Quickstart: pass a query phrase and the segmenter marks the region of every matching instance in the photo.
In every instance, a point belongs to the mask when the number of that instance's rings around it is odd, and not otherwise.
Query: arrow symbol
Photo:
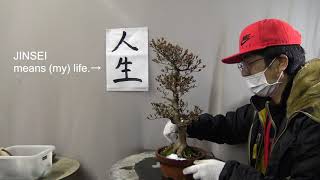
[[[94,66],[89,68],[94,69],[100,70],[101,68],[101,66]]]

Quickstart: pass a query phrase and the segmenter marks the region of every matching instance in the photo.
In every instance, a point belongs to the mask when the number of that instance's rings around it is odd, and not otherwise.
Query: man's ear
[[[279,69],[278,67],[279,73],[285,70],[288,66],[288,61],[289,61],[287,56],[283,54],[282,54],[278,57],[279,61]]]

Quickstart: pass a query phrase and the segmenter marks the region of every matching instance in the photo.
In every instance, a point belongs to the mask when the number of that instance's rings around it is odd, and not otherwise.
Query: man
[[[287,23],[277,19],[264,19],[248,26],[242,31],[239,41],[239,53],[223,59],[223,63],[230,64],[237,63],[243,77],[254,94],[250,99],[251,103],[238,108],[235,112],[228,112],[225,116],[220,114],[215,116],[208,114],[202,114],[197,121],[188,126],[187,132],[189,137],[219,143],[236,144],[248,142],[248,155],[249,165],[242,164],[236,161],[230,161],[224,162],[212,159],[195,161],[194,165],[184,169],[183,174],[193,174],[194,179],[211,180],[251,180],[308,179],[320,180],[320,59],[314,59],[305,64],[305,55],[301,43],[301,34]],[[176,126],[169,121],[164,130],[164,135],[170,139],[176,131]],[[235,95],[240,95],[236,90]]]

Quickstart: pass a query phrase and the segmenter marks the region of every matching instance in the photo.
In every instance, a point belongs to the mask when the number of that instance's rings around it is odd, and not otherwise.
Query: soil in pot
[[[182,171],[185,168],[192,165],[195,160],[204,159],[206,156],[206,151],[196,147],[187,146],[189,147],[187,147],[189,151],[192,151],[193,157],[189,158],[185,160],[180,160],[170,159],[166,157],[167,153],[166,150],[167,146],[160,148],[156,151],[156,157],[157,159],[160,163],[160,167],[162,172],[165,179],[182,180],[193,180],[192,175],[184,175]]]

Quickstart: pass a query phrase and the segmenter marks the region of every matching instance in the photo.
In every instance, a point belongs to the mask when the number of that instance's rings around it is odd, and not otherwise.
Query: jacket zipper
[[[292,116],[287,119],[286,117],[287,121],[286,119],[286,125],[284,129],[282,130],[284,131],[281,131],[280,135],[279,135],[273,145],[272,147],[271,145],[271,152],[270,153],[273,151],[274,147],[280,138],[287,129],[289,124],[290,120],[296,116],[296,114],[300,112],[300,113],[307,114],[305,112],[301,111],[295,111]]]
[[[259,131],[257,136],[260,134],[261,137],[259,138],[259,140],[258,137],[257,138],[257,139],[255,139],[260,141],[258,142],[257,143],[257,147],[259,147],[257,150],[256,158],[257,156],[257,158],[260,157],[261,152],[259,151],[261,151],[261,147],[262,143],[261,139],[264,135],[264,132],[260,133],[262,134],[259,133]],[[259,116],[258,119],[262,128],[263,128],[263,123],[260,118]],[[256,112],[255,110],[255,114],[259,113],[258,112],[258,111],[255,107]],[[256,160],[254,167],[255,165],[255,169],[257,166],[257,162]],[[251,133],[250,136],[251,138]],[[255,115],[254,117],[256,117]],[[250,147],[250,144],[249,145]]]
[[[258,133],[258,135],[257,140],[259,144],[257,144],[259,148],[257,151],[257,155],[256,155],[258,161],[258,158],[260,157],[262,146],[263,141],[262,141],[264,136],[264,132],[261,133]],[[257,168],[258,162],[257,160],[255,166],[255,167],[256,168]]]
[[[271,114],[269,108],[269,102],[267,102],[266,105],[268,116],[270,117],[271,123],[275,131],[274,133],[276,138],[277,132],[277,128],[274,122]],[[270,150],[270,154],[269,159],[271,156],[271,152]],[[271,147],[272,147],[274,140],[271,145]]]
[[[272,125],[275,131],[274,133],[274,137],[276,137],[277,133],[277,128],[273,120],[269,107],[269,101],[267,101],[265,106],[267,110],[267,117],[269,117]],[[273,146],[275,142],[273,138],[273,140],[271,144],[271,149],[269,153],[269,161],[270,161],[272,153]],[[268,164],[266,168],[265,166],[266,170],[267,173],[268,166]]]
[[[254,125],[257,112],[258,111],[254,110],[253,120],[250,128],[248,139],[248,161],[249,161],[248,163],[250,166],[251,162],[251,146],[250,148],[251,141],[251,137],[253,125]]]
[[[270,152],[271,154],[273,150],[275,145],[278,141],[280,138],[284,133],[288,127],[288,125],[290,121],[294,116],[295,118],[295,115],[292,116],[288,119],[286,121],[285,128],[284,129],[276,139],[275,143],[273,144],[271,148],[271,152]],[[305,113],[301,111],[297,111],[293,113],[295,113],[300,112]]]
[[[288,121],[287,119],[286,124],[284,129],[276,139],[274,143],[272,144],[270,153],[270,157],[268,158],[271,158],[271,155],[273,151],[274,147],[280,138],[286,130],[288,125],[289,119]]]
[[[256,115],[258,111],[254,105],[254,104],[250,98],[250,103],[251,105],[254,109],[253,119],[250,129],[248,139],[248,161],[249,161],[248,163],[250,166],[251,162],[251,149],[250,144],[251,146],[251,141],[252,129],[255,122],[256,116]]]
[[[291,116],[291,117],[287,119],[286,117],[287,120],[286,121],[285,129],[284,127],[283,131],[281,131],[280,135],[279,135],[273,145],[272,147],[271,145],[271,152],[270,153],[273,151],[274,147],[280,138],[287,129],[289,124],[290,119],[291,119],[295,116]],[[297,112],[299,112],[298,110]]]
[[[265,106],[267,110],[267,116],[269,116],[271,121],[271,123],[273,127],[275,130],[275,136],[277,132],[277,128],[274,122],[269,109],[269,101],[267,101]],[[251,152],[250,148],[251,149],[250,145],[252,129],[253,125],[252,123],[249,133],[248,147],[249,153],[249,164],[251,164],[251,158],[250,156]],[[257,157],[260,157],[261,151],[261,142],[262,142],[259,137],[259,144],[256,145],[260,148],[257,151]],[[271,158],[271,154],[275,143],[276,143],[278,139],[279,137],[276,139],[277,140],[272,142],[275,142],[271,144],[271,149],[269,158]],[[251,103],[255,110],[254,115],[254,119],[256,116],[256,114],[258,110],[255,107],[251,101]],[[260,125],[264,128],[263,122],[261,122],[260,117],[258,117],[259,119]],[[262,132],[263,137],[264,136],[264,132]],[[257,164],[256,162],[255,166],[255,168]],[[260,135],[262,134],[257,134]]]

